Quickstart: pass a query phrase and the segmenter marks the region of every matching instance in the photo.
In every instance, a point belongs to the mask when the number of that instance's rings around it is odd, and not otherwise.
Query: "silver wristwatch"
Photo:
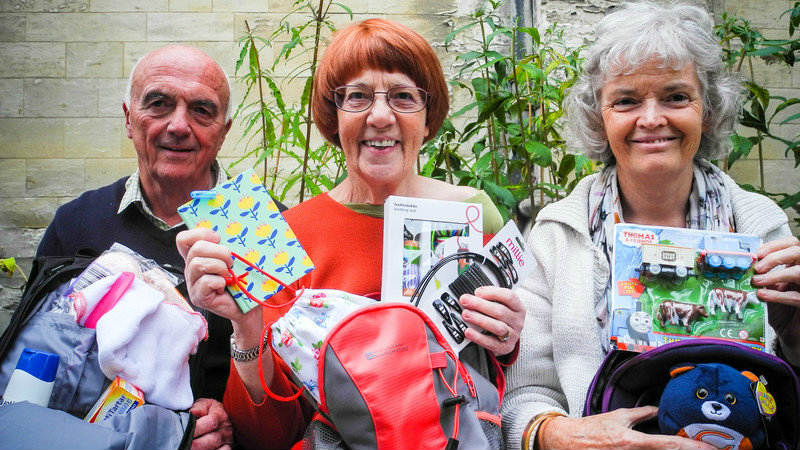
[[[231,335],[230,340],[230,355],[234,361],[245,362],[254,360],[258,358],[259,350],[259,344],[253,347],[245,350],[241,350],[237,348],[235,344],[235,340],[233,335]],[[265,335],[264,341],[260,346],[266,350],[267,344]]]

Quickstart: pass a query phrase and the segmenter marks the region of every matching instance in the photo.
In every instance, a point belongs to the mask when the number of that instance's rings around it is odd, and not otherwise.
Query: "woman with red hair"
[[[381,274],[384,200],[391,195],[480,203],[484,206],[484,232],[490,236],[503,225],[498,210],[484,192],[465,186],[455,186],[419,175],[414,168],[422,144],[436,135],[449,109],[447,86],[437,56],[423,37],[403,25],[380,19],[371,19],[348,26],[335,34],[316,71],[312,104],[315,123],[325,139],[342,149],[346,158],[347,177],[328,193],[323,193],[285,212],[285,218],[317,267],[297,283],[305,287],[337,289],[360,295],[373,296],[381,292]],[[238,442],[246,448],[287,448],[301,440],[314,410],[302,399],[287,403],[277,402],[266,396],[260,381],[258,359],[244,357],[260,347],[262,327],[286,312],[257,308],[243,315],[224,288],[232,256],[229,250],[217,244],[220,236],[206,228],[182,232],[178,237],[179,250],[186,260],[186,278],[192,303],[232,320],[232,369],[225,396],[225,405],[237,432]],[[518,298],[509,289],[483,287],[461,297],[464,321],[470,325],[465,336],[486,351],[477,351],[475,345],[467,346],[477,356],[473,361],[488,373],[486,354],[509,358],[513,357],[526,314]],[[266,384],[279,395],[288,395],[295,391],[288,378],[289,369],[277,359],[266,356],[261,364]],[[474,327],[486,330],[492,334],[481,334]]]

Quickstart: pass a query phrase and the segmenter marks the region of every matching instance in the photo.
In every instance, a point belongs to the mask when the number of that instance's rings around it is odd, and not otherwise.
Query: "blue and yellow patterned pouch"
[[[257,175],[250,169],[217,186],[211,191],[217,195],[213,198],[196,198],[179,207],[178,212],[189,229],[204,227],[214,230],[220,235],[222,244],[241,256],[251,264],[268,273],[287,286],[312,270],[314,266]],[[266,300],[282,290],[283,286],[238,259],[234,259],[232,271],[237,274],[248,273],[245,279],[248,292],[258,299]],[[247,297],[236,285],[226,287],[245,314],[258,304]]]

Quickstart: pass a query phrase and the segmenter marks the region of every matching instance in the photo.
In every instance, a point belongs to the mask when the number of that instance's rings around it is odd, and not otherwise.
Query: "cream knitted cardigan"
[[[507,393],[502,406],[503,430],[508,450],[520,449],[522,434],[531,417],[547,411],[558,411],[577,418],[582,415],[587,389],[604,356],[601,346],[602,331],[595,317],[595,299],[602,295],[608,276],[609,266],[601,250],[593,246],[588,231],[588,198],[590,185],[597,175],[592,175],[582,180],[568,197],[541,210],[527,242],[539,265],[516,290],[527,310],[525,326],[521,336],[519,357],[508,373]],[[787,217],[777,205],[766,197],[742,190],[730,177],[724,174],[725,184],[730,190],[734,216],[738,232],[758,235],[767,241],[790,235]]]

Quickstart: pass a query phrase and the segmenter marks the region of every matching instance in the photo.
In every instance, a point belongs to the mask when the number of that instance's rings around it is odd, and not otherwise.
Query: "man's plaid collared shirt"
[[[155,226],[164,231],[173,229],[182,226],[183,222],[170,226],[152,212],[142,192],[138,168],[127,180],[125,186],[125,192],[121,200],[117,213],[121,213],[129,207],[137,207]],[[212,175],[215,175],[215,186],[227,180],[225,174],[220,168],[218,161],[214,161],[211,167]]]

